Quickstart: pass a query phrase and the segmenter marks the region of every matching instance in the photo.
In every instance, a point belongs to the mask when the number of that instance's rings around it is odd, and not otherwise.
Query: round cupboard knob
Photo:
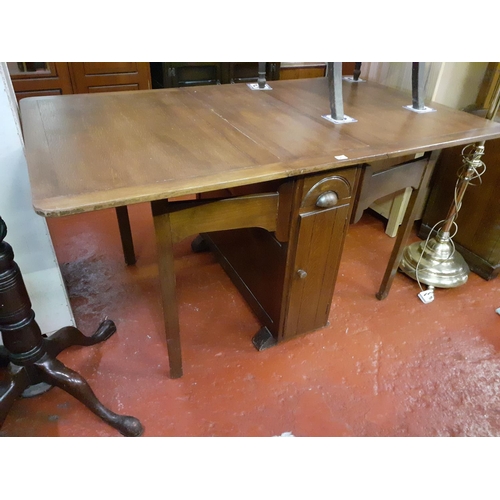
[[[336,206],[338,202],[338,194],[333,191],[327,191],[323,193],[317,198],[316,205],[317,207],[324,208],[330,208]]]
[[[300,279],[305,279],[307,276],[307,272],[304,270],[300,269],[297,271],[297,275],[298,275]]]

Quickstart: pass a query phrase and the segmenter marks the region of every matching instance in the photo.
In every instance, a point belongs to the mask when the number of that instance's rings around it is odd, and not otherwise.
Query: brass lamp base
[[[424,284],[440,288],[452,288],[460,286],[466,283],[470,269],[461,254],[456,251],[450,239],[439,234],[427,242],[417,242],[406,247],[399,267],[401,271],[410,277]]]

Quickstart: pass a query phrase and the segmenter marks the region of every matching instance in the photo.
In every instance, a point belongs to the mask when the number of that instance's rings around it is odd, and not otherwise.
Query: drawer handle
[[[324,208],[330,208],[336,206],[338,202],[338,194],[333,191],[327,191],[323,193],[317,198],[316,205],[317,207]]]

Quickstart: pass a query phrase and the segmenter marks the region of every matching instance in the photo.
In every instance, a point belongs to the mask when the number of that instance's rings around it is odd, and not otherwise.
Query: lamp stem
[[[455,201],[450,208],[444,224],[439,233],[440,239],[448,239],[454,221],[460,209],[464,194],[477,167],[481,165],[480,159],[484,152],[485,140],[477,143],[471,159],[463,159],[468,165],[465,175],[461,175],[457,185]],[[498,110],[500,103],[500,79],[498,79],[495,90],[485,117],[488,120],[493,120]]]

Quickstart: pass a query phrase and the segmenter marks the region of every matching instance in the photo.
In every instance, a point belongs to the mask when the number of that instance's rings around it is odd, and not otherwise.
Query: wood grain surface
[[[417,114],[402,107],[411,103],[411,96],[370,82],[354,85],[346,81],[343,86],[345,114],[358,119],[356,123],[336,125],[321,117],[329,112],[327,78],[273,82],[273,91],[252,91],[244,84],[218,86],[28,98],[21,101],[21,116],[35,211],[46,218],[245,185],[309,173],[327,171],[363,162],[389,158],[492,138],[500,137],[500,124],[432,103],[425,103],[437,109],[435,113]],[[347,159],[335,159],[342,154]]]

